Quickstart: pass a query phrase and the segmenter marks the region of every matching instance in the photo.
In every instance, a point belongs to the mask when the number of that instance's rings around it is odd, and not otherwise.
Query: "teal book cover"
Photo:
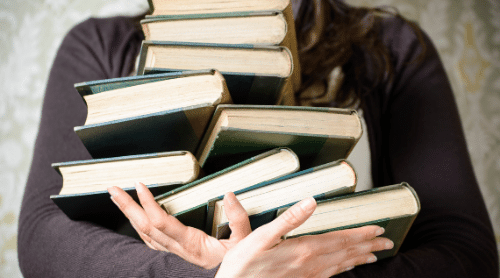
[[[339,204],[343,202],[348,205],[333,207],[334,213],[331,218],[336,220],[335,213],[349,214],[357,207],[362,207],[365,211],[364,215],[369,215],[372,211],[377,210],[382,211],[376,215],[378,216],[368,217],[373,219],[353,221],[357,223],[347,225],[335,224],[337,228],[323,229],[302,234],[291,232],[290,235],[285,235],[285,239],[305,235],[311,235],[324,233],[334,231],[360,227],[368,225],[377,225],[384,228],[385,232],[381,236],[389,239],[394,242],[394,248],[390,250],[385,250],[373,253],[380,259],[393,256],[397,253],[420,210],[421,206],[418,196],[414,189],[408,184],[404,182],[403,183],[376,188],[327,199],[318,200],[318,207],[316,210],[324,204]],[[367,196],[374,196],[382,194],[398,194],[397,191],[401,192],[405,192],[403,198],[400,193],[396,198],[407,199],[403,204],[388,210],[381,207],[386,200],[382,199],[376,199],[370,203],[365,203],[358,201]],[[292,205],[291,204],[277,211],[277,216]],[[349,205],[349,200],[356,201],[356,206]],[[316,215],[313,213],[312,219]],[[374,208],[379,205],[379,208]]]
[[[317,200],[321,200],[343,195],[353,193],[356,187],[357,181],[356,173],[349,162],[342,160],[339,160],[314,167],[251,186],[238,191],[234,192],[238,199],[251,197],[254,201],[263,199],[259,197],[244,196],[244,193],[261,192],[269,191],[276,192],[281,192],[279,199],[273,199],[267,205],[259,204],[257,213],[251,209],[248,211],[252,230],[253,230],[273,220],[277,216],[277,212],[282,208],[290,206],[291,201],[290,198],[295,198],[299,201],[309,195],[304,196],[299,188],[309,188],[305,191],[316,192],[310,195]],[[221,214],[220,205],[216,205],[222,200],[223,196],[220,196],[209,201],[208,206],[208,211],[207,228],[214,237],[221,238],[226,238],[228,235],[229,227],[227,222],[218,220],[214,220],[215,214]],[[317,179],[322,176],[329,177],[327,182]],[[280,185],[289,182],[292,186],[283,187]],[[342,178],[346,170],[351,174]],[[242,204],[247,208],[245,202],[249,202],[245,200]],[[262,196],[263,193],[256,194],[255,196]],[[262,207],[269,207],[262,211]]]
[[[72,220],[91,220],[99,223],[104,220],[103,225],[108,221],[113,221],[114,217],[118,217],[123,214],[110,199],[109,193],[105,190],[100,189],[95,191],[82,190],[78,193],[73,192],[68,194],[50,195],[51,200]],[[184,151],[178,151],[174,152],[170,152],[154,153],[142,155],[134,155],[118,157],[65,162],[55,163],[51,166],[63,177],[61,168],[69,167],[92,166],[94,170],[86,170],[81,169],[81,171],[89,173],[89,185],[101,184],[101,179],[92,180],[93,176],[103,177],[102,173],[103,165],[110,163],[136,163],[138,167],[149,164],[141,162],[152,159],[157,162],[160,159],[171,157],[186,157],[186,161],[191,161],[193,169],[192,173],[186,173],[186,180],[190,181],[195,179],[198,174],[198,167],[193,155]],[[154,195],[159,195],[172,190],[182,185],[184,182],[170,182],[166,183],[152,183],[146,185]],[[131,195],[134,200],[138,201],[136,190],[132,187],[122,188]],[[64,176],[63,178],[63,187],[64,185]]]
[[[75,88],[82,97],[86,95],[96,94],[107,91],[149,83],[165,80],[183,77],[192,76],[203,74],[212,74],[214,70],[201,70],[197,71],[179,71],[147,75],[131,76],[100,80],[90,81],[73,84]]]
[[[248,188],[255,184],[285,176],[286,176],[298,170],[300,166],[297,156],[289,148],[278,148],[260,154],[215,173],[155,197],[156,201],[168,212],[175,216],[186,225],[206,230],[206,223],[212,219],[209,203],[213,198],[207,196],[220,196],[220,199],[228,191],[237,191],[241,188]],[[196,187],[202,185],[212,183],[213,188],[211,193],[204,193],[203,200],[190,207],[186,209],[172,209],[172,205],[169,201],[169,197],[173,197],[188,190],[203,190]],[[270,158],[280,162],[280,165],[274,162],[269,165]],[[253,171],[258,171],[258,175],[252,175]],[[223,186],[225,189],[216,189]]]
[[[303,168],[309,168],[347,157],[359,139],[362,129],[357,113],[353,110],[345,109],[307,107],[238,105],[219,105],[216,110],[205,135],[201,142],[196,154],[201,166],[209,172],[217,165],[221,165],[227,161],[236,161],[256,152],[278,147],[287,147],[291,149],[299,156]],[[236,128],[229,126],[220,126],[219,130],[215,130],[217,123],[221,118],[222,111],[227,109],[237,109],[254,110],[256,115],[265,110],[274,110],[279,111],[287,110],[292,112],[313,111],[324,113],[335,113],[347,115],[352,115],[357,135],[353,136],[347,136],[331,134],[298,133],[292,129],[288,132],[267,130]],[[213,140],[209,140],[212,132],[216,133]],[[310,121],[311,128],[315,125],[315,121]],[[283,119],[284,126],[289,119]]]
[[[255,62],[252,63],[248,61],[239,63],[240,71],[224,69],[224,63],[219,61],[223,59],[212,58],[214,61],[209,67],[218,69],[224,77],[229,91],[234,103],[245,104],[275,104],[280,100],[284,86],[287,80],[291,75],[294,67],[291,53],[286,47],[274,46],[256,46],[248,44],[224,44],[181,42],[151,41],[143,41],[139,57],[139,62],[137,71],[139,75],[155,74],[169,72],[175,72],[195,69],[199,64],[193,62],[192,68],[177,65],[165,66],[158,62],[167,59],[161,51],[155,54],[155,50],[163,48],[174,49],[188,49],[191,54],[186,60],[190,60],[200,54],[193,54],[200,50],[205,51],[209,49],[227,52],[230,56],[233,51],[238,49],[238,54],[235,54],[234,59],[245,60],[239,50],[244,50],[248,53],[271,53],[276,56],[278,60],[286,60],[286,69],[282,68],[277,72],[273,74],[269,73],[259,73],[251,69],[249,65],[254,67]],[[218,68],[216,63],[221,64]],[[281,72],[285,69],[286,73]]]
[[[204,129],[208,122],[215,107],[211,105],[199,107],[189,107],[180,109],[176,109],[145,115],[96,124],[74,127],[75,131],[93,158],[101,158],[169,151],[184,150],[194,152],[197,147]],[[193,126],[191,117],[195,117],[194,121],[198,123],[197,127],[201,126],[201,132],[196,130]]]

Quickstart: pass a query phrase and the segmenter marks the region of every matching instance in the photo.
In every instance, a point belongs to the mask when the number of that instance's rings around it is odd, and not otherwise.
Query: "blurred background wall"
[[[39,121],[44,91],[51,64],[62,38],[71,27],[91,16],[135,15],[147,10],[147,0],[1,0],[0,5],[0,203],[0,277],[21,277],[17,261],[16,243],[17,223],[21,201],[28,172]],[[432,39],[440,54],[451,82],[460,111],[474,168],[494,226],[498,245],[500,247],[500,1],[494,0],[347,0],[354,5],[390,5],[396,7],[405,16],[417,22]]]

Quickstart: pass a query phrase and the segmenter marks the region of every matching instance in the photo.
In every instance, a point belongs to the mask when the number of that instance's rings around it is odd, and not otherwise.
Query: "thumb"
[[[257,229],[250,235],[260,239],[257,247],[268,249],[274,246],[280,242],[282,236],[303,224],[312,214],[316,207],[316,202],[314,198],[309,197],[297,203],[288,209],[277,218],[271,222]]]
[[[244,238],[251,233],[251,228],[249,219],[248,215],[246,211],[236,197],[234,193],[230,192],[225,194],[223,202],[224,202],[226,216],[227,216],[229,224],[231,231],[230,240],[238,242]]]

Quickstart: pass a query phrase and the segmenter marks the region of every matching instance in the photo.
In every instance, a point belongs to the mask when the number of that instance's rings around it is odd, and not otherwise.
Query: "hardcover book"
[[[233,44],[238,45],[244,44],[249,45],[266,45],[283,46],[289,49],[292,55],[294,67],[291,78],[296,89],[300,88],[300,69],[297,50],[297,42],[295,34],[293,18],[285,16],[281,11],[269,11],[254,11],[219,13],[212,13],[173,15],[169,14],[153,16],[149,16],[141,21],[142,28],[145,35],[145,40],[150,41],[168,41],[198,43]]]
[[[302,235],[323,233],[332,231],[371,225],[377,225],[385,228],[385,233],[381,236],[390,239],[394,242],[394,248],[390,250],[385,250],[373,253],[380,259],[395,255],[398,251],[415,218],[420,210],[420,203],[417,195],[413,188],[406,183],[402,183],[394,185],[382,187],[354,193],[325,200],[319,201],[316,209],[310,218],[300,226],[284,236],[284,238],[296,237]],[[282,208],[278,211],[278,215],[283,212],[287,208]]]
[[[237,164],[231,166],[221,171],[205,177],[156,197],[157,202],[170,214],[175,216],[182,222],[187,225],[206,230],[206,225],[209,218],[211,219],[210,212],[207,211],[207,205],[209,200],[216,198],[226,193],[240,190],[262,182],[293,173],[299,169],[299,162],[297,157],[294,152],[286,148],[279,148],[261,154]]]
[[[256,152],[278,147],[287,147],[291,149],[299,156],[302,168],[306,169],[311,167],[346,158],[361,136],[362,130],[360,119],[355,110],[331,108],[251,105],[219,105],[216,110],[205,135],[197,151],[196,156],[202,167],[210,173],[228,162],[234,162]]]
[[[289,93],[283,91],[284,86],[291,75],[294,67],[291,53],[286,47],[276,46],[262,46],[244,45],[201,43],[154,41],[143,41],[141,49],[138,67],[138,74],[144,74],[174,71],[193,70],[212,68],[219,70],[223,75],[234,103],[271,104],[276,104],[285,95]]]
[[[231,103],[232,101],[223,77],[217,70],[203,70],[179,73],[168,73],[94,81],[76,84],[76,88],[80,93],[88,108],[88,115],[84,126],[80,126],[73,128],[93,158],[115,157],[127,155],[180,150],[194,152],[217,105],[223,103]]]
[[[245,0],[226,0],[222,1],[218,0],[207,0],[203,1],[191,0],[148,0],[151,12],[152,15],[173,14],[177,15],[186,14],[215,13],[242,12],[251,11],[274,10],[283,11],[289,8],[291,9],[291,4],[290,0],[275,0],[271,1],[267,0],[255,0],[251,1]]]
[[[76,220],[88,220],[98,218],[107,218],[122,214],[112,202],[106,189],[111,186],[117,186],[123,189],[137,199],[134,187],[134,183],[138,181],[143,182],[156,195],[163,193],[190,182],[197,178],[199,173],[199,164],[191,153],[184,151],[177,151],[140,155],[136,155],[112,158],[55,163],[51,166],[63,177],[63,184],[60,193],[50,197],[63,212],[70,218]]]
[[[321,199],[354,192],[357,183],[356,174],[354,170],[350,164],[343,160],[340,160],[291,174],[284,177],[261,183],[235,192],[237,198],[248,213],[251,222],[252,230],[266,223],[275,218],[277,209],[310,196]],[[225,213],[223,201],[219,200],[212,200],[209,205],[209,215],[213,216],[211,235],[217,238],[226,238],[229,234],[228,220]]]

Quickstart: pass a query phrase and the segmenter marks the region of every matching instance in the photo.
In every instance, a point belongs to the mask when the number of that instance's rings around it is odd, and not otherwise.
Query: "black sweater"
[[[338,277],[498,277],[498,258],[492,228],[471,165],[457,109],[447,77],[434,47],[426,37],[426,55],[419,64],[414,59],[423,49],[412,29],[401,20],[390,19],[384,21],[381,35],[393,58],[395,71],[394,82],[381,84],[363,99],[364,116],[367,123],[371,153],[373,182],[375,187],[406,181],[415,188],[420,198],[422,208],[399,253],[394,257],[357,268]],[[86,106],[72,85],[79,82],[126,76],[131,72],[143,38],[142,33],[131,18],[119,17],[110,19],[90,19],[73,28],[65,38],[55,59],[47,86],[39,132],[36,142],[33,160],[23,200],[19,224],[18,249],[20,267],[25,277],[213,277],[216,270],[205,270],[184,261],[175,255],[150,249],[139,240],[116,233],[112,225],[106,228],[93,223],[69,220],[48,197],[61,191],[62,179],[51,167],[51,163],[87,159],[92,158],[72,129],[85,123]]]

